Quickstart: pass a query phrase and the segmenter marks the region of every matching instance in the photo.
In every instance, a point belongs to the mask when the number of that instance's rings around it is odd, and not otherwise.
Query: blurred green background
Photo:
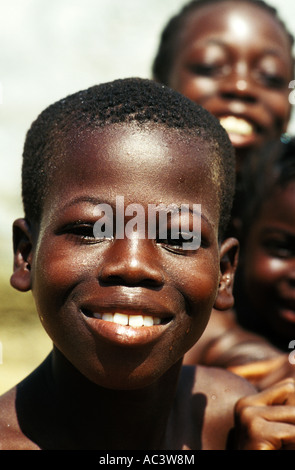
[[[0,232],[0,395],[24,377],[41,362],[51,348],[51,343],[41,326],[30,293],[20,293],[11,288],[9,281],[13,264],[11,230],[13,219],[22,216],[20,189],[21,157],[25,135],[32,122],[45,107],[68,94],[98,83],[133,76],[151,78],[151,64],[158,45],[160,33],[167,20],[185,4],[184,0],[99,0],[5,0],[0,0],[1,11],[0,22]],[[270,4],[276,7],[291,31],[295,32],[295,9],[294,0],[269,0]],[[294,119],[291,123],[291,132],[294,125]]]
[[[2,362],[0,365],[0,394],[7,390],[34,369],[46,356],[51,348],[51,342],[41,326],[32,298],[31,293],[21,293],[13,290],[8,281],[3,275],[0,282],[0,297],[1,301],[0,308],[0,332],[1,351],[0,358]]]

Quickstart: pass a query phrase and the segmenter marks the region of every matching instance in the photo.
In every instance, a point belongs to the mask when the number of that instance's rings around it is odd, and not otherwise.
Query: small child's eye
[[[263,243],[264,248],[269,255],[273,257],[284,259],[290,258],[295,256],[295,251],[294,247],[287,243],[283,241],[275,240],[268,240]]]

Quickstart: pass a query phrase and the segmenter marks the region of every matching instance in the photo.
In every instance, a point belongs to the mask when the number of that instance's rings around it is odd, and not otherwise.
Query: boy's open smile
[[[107,126],[89,133],[67,136],[49,191],[45,201],[40,226],[35,230],[31,274],[32,290],[43,326],[57,347],[74,366],[95,383],[111,388],[144,386],[180,360],[183,355],[201,335],[207,323],[211,310],[218,298],[220,281],[218,228],[219,220],[219,203],[218,184],[213,197],[211,188],[216,174],[208,161],[207,155],[214,150],[200,138],[184,136],[178,131],[152,125],[119,124]],[[149,204],[190,204],[201,204],[202,211],[201,232],[201,246],[195,250],[185,250],[176,240],[139,238],[135,235],[121,239],[99,239],[94,236],[93,227],[97,219],[95,209],[99,201],[114,206],[117,195],[124,196],[126,204],[137,203],[147,208]],[[188,226],[192,224],[192,216],[187,212]],[[174,224],[172,216],[168,224]]]
[[[90,331],[101,340],[105,341],[121,346],[131,347],[147,345],[157,340],[169,327],[175,316],[175,307],[172,303],[163,298],[161,292],[155,292],[153,299],[146,290],[136,286],[126,287],[118,285],[116,286],[109,286],[106,290],[107,297],[91,298],[83,302],[80,311],[83,316]],[[132,293],[128,292],[131,287]]]
[[[161,318],[156,316],[149,316],[134,312],[133,314],[117,313],[105,313],[99,314],[95,313],[89,317],[87,322],[92,332],[99,335],[103,339],[120,345],[129,346],[143,345],[157,340],[161,334],[166,330],[165,326],[171,321],[172,317],[161,320]]]

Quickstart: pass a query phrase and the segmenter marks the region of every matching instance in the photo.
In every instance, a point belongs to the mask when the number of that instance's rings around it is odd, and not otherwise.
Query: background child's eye
[[[210,77],[216,74],[218,70],[218,67],[214,65],[208,64],[203,64],[199,63],[201,64],[193,64],[189,66],[190,71],[195,74],[198,75]]]
[[[263,243],[264,248],[270,256],[280,258],[290,258],[295,256],[295,248],[288,243],[283,241],[273,240],[268,240]]]
[[[199,64],[194,64],[189,67],[192,72],[198,75],[203,75],[208,76],[213,75],[215,68],[215,67],[211,65]]]
[[[197,75],[203,76],[206,77],[217,77],[222,76],[227,74],[229,70],[229,66],[222,64],[215,64],[198,63],[194,64],[188,65],[191,72]]]
[[[261,78],[265,84],[269,87],[277,89],[282,89],[285,85],[286,87],[286,82],[284,78],[278,75],[268,74],[263,74]]]
[[[287,87],[288,82],[287,79],[279,70],[271,72],[263,69],[258,69],[253,71],[253,76],[258,82],[264,86],[271,88],[278,89],[282,89],[283,87]]]

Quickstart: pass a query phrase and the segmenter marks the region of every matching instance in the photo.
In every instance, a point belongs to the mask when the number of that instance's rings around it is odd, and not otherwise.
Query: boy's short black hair
[[[42,214],[43,202],[46,196],[46,192],[50,185],[50,178],[58,164],[58,159],[62,157],[64,141],[70,136],[77,135],[85,130],[91,130],[108,125],[118,123],[135,122],[139,125],[149,122],[160,124],[173,129],[202,138],[210,144],[212,150],[208,156],[212,161],[212,168],[217,169],[216,190],[220,192],[220,232],[225,228],[229,219],[235,184],[235,162],[233,148],[227,135],[217,119],[208,112],[179,93],[165,86],[150,80],[138,78],[128,78],[97,85],[71,95],[51,105],[43,111],[33,123],[27,134],[23,154],[22,177],[22,194],[25,216],[30,222],[39,222]]]
[[[169,86],[170,82],[170,76],[179,43],[179,37],[185,25],[186,20],[197,10],[202,7],[212,4],[220,3],[229,0],[192,0],[182,7],[178,14],[174,15],[168,22],[162,31],[158,48],[152,67],[153,78],[161,83]],[[269,5],[264,0],[235,0],[236,4],[245,2],[259,7],[271,14],[282,27],[290,41],[290,54],[292,54],[292,48],[294,41],[293,35],[288,31],[284,22],[279,18],[277,9]]]

